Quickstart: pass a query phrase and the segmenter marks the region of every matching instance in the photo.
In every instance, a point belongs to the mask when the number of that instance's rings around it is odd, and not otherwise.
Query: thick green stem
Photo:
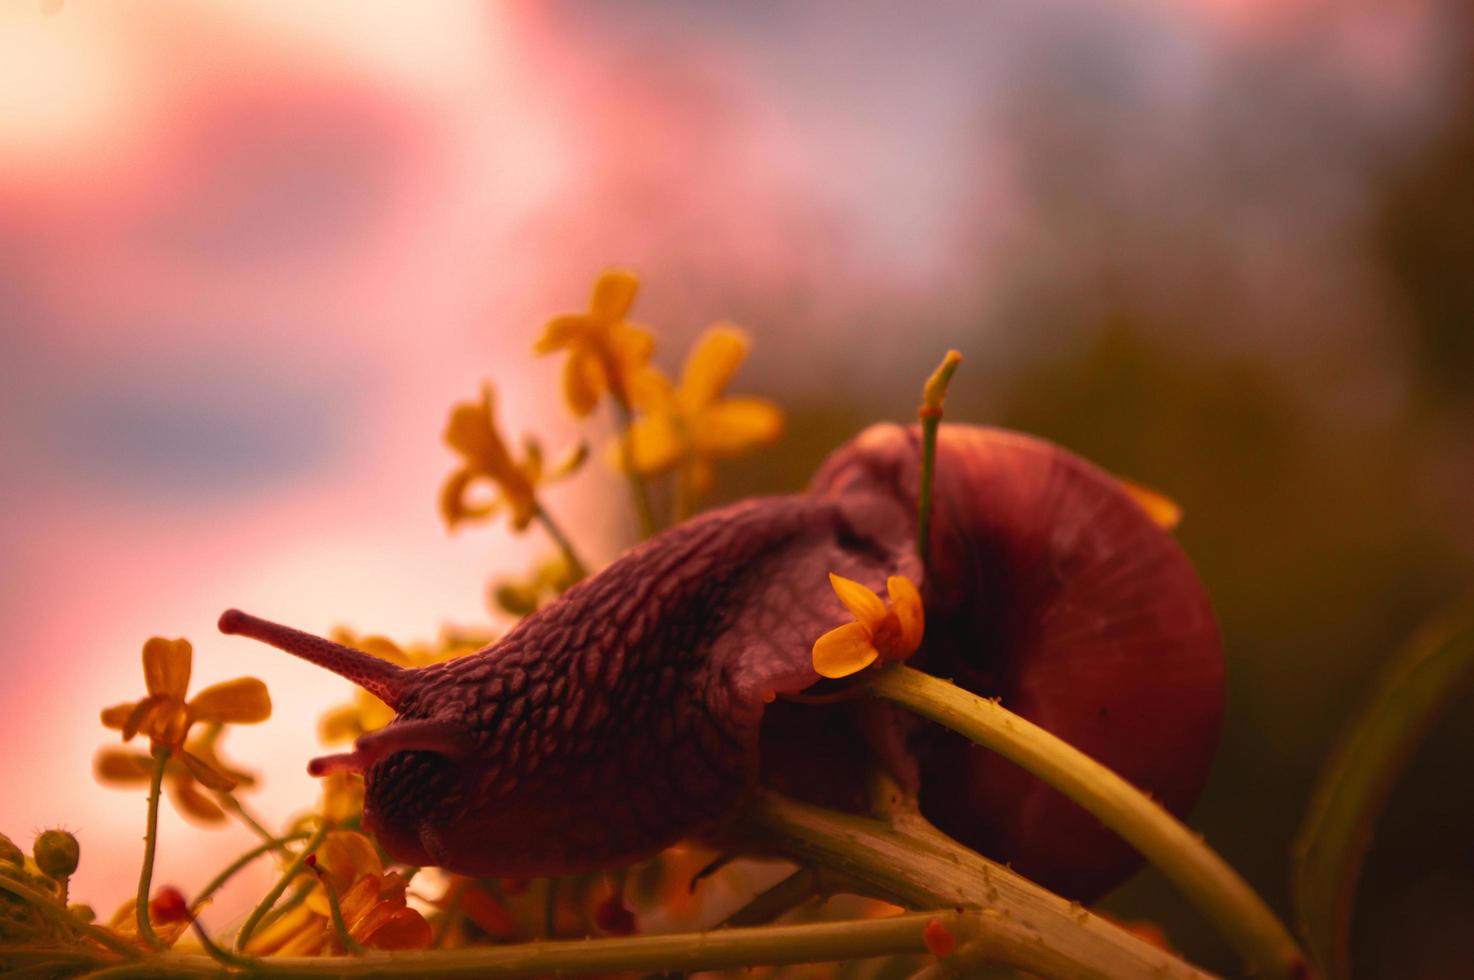
[[[754,846],[843,876],[857,892],[914,908],[978,907],[988,928],[976,938],[986,945],[989,960],[1059,980],[1138,980],[1143,977],[1203,980],[1209,976],[1176,957],[951,840],[918,816],[898,816],[893,824],[810,806],[767,792],[757,794],[740,820]]]
[[[341,903],[335,889],[330,881],[314,865],[314,871],[317,871],[319,881],[326,895],[330,910],[331,920],[336,937],[344,950],[353,955],[363,955],[367,949],[353,938],[342,913]]]
[[[559,548],[576,581],[586,578],[589,574],[587,568],[578,555],[569,539],[541,503],[534,501],[536,517],[549,536]]]
[[[243,951],[262,919],[271,909],[280,898],[292,880],[296,878],[304,868],[307,856],[313,853],[332,828],[331,822],[325,821],[308,840],[303,849],[284,870],[279,880],[251,912],[239,931],[234,946],[237,951]]]
[[[923,932],[933,919],[962,942],[992,936],[999,930],[999,917],[980,912],[946,910],[866,920],[719,930],[714,932],[545,942],[466,949],[370,955],[352,958],[269,957],[252,962],[251,975],[276,978],[359,977],[407,978],[423,976],[489,978],[607,974],[657,970],[685,972],[837,961],[882,956],[928,954]],[[223,974],[220,964],[206,956],[167,952],[138,962],[133,968],[109,970],[106,976],[167,978]]]
[[[155,743],[152,748],[154,762],[149,791],[144,855],[137,888],[136,920],[139,937],[153,948],[162,948],[164,944],[155,933],[151,924],[149,907],[152,877],[156,853],[158,813],[162,782],[167,762],[171,753],[169,746]]]
[[[873,692],[940,723],[1015,762],[1084,807],[1144,855],[1221,931],[1259,977],[1271,978],[1304,977],[1308,971],[1307,961],[1282,923],[1256,893],[1221,857],[1153,800],[1119,776],[1060,739],[993,701],[983,699],[950,683],[900,664],[879,671],[869,683]]]

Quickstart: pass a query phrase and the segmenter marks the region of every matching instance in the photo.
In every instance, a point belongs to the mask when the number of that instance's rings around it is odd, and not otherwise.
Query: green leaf
[[[1420,630],[1392,662],[1375,688],[1371,701],[1342,737],[1340,746],[1324,768],[1294,847],[1293,890],[1299,928],[1324,976],[1336,980],[1350,976],[1349,929],[1358,878],[1377,818],[1405,763],[1436,719],[1474,680],[1474,597],[1470,597]]]

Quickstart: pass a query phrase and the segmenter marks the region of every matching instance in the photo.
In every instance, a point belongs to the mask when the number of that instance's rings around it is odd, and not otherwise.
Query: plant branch
[[[1010,759],[1084,807],[1151,861],[1219,930],[1262,978],[1306,977],[1309,964],[1286,928],[1257,894],[1219,855],[1154,801],[1119,776],[1060,739],[994,701],[980,698],[946,681],[900,664],[878,672],[868,684],[875,694],[901,704]]]
[[[1133,980],[1144,977],[1202,980],[1209,976],[1184,961],[951,840],[918,816],[899,816],[894,824],[814,807],[767,792],[758,793],[741,819],[738,830],[751,833],[751,842],[769,852],[777,851],[797,861],[834,871],[855,883],[857,892],[914,908],[979,907],[987,929],[977,937],[987,947],[988,959],[1044,976],[1074,980]],[[958,934],[959,944],[970,939]]]
[[[171,753],[169,746],[155,743],[152,747],[153,763],[148,801],[145,840],[145,850],[137,888],[136,919],[139,937],[150,946],[157,949],[164,945],[152,928],[149,907],[151,884],[156,852],[158,815],[161,787],[166,765]]]
[[[534,500],[535,516],[549,536],[560,550],[576,581],[586,578],[589,573],[587,567],[580,558],[569,539],[547,510],[538,501]]]
[[[280,838],[273,838],[244,853],[224,869],[202,889],[192,904],[193,911],[197,914],[208,900],[235,875],[257,858],[272,850],[282,849],[292,853],[284,847],[289,842],[305,839],[311,835],[305,831],[299,831]]]
[[[324,821],[318,829],[306,843],[302,850],[284,870],[279,880],[252,911],[240,929],[234,944],[236,951],[244,951],[246,945],[263,918],[277,902],[290,883],[304,868],[307,858],[322,842],[333,826],[330,821]]]

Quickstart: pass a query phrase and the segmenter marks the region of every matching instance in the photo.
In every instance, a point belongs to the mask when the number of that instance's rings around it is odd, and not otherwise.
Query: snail
[[[1049,442],[999,430],[947,424],[940,429],[929,567],[924,574],[914,544],[920,437],[914,429],[878,424],[833,453],[807,493],[750,499],[704,513],[640,544],[475,655],[411,670],[233,609],[221,615],[220,630],[267,642],[358,683],[397,711],[393,723],[358,739],[353,752],[311,760],[313,775],[352,768],[365,776],[364,825],[396,860],[480,876],[543,876],[599,870],[645,858],[680,839],[721,828],[759,782],[821,802],[852,806],[856,781],[874,759],[919,793],[923,813],[956,838],[1075,898],[1093,896],[1118,881],[1134,864],[1132,853],[1085,812],[1010,764],[888,705],[863,698],[821,706],[799,702],[820,682],[809,653],[816,637],[849,619],[826,579],[831,571],[879,590],[892,574],[920,584],[927,616],[925,640],[910,663],[988,695],[1076,744],[1181,814],[1201,789],[1217,740],[1223,684],[1219,636],[1206,596],[1185,555],[1114,477]]]

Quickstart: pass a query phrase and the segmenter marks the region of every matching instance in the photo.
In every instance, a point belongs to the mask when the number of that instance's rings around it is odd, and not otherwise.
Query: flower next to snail
[[[223,766],[212,752],[218,728],[211,738],[199,742],[185,740],[194,724],[200,721],[217,725],[258,723],[270,717],[271,703],[265,684],[256,678],[244,677],[211,685],[190,698],[186,699],[192,668],[192,647],[188,640],[153,637],[144,644],[142,658],[148,695],[139,701],[112,706],[102,711],[101,719],[104,726],[121,731],[125,742],[142,733],[150,739],[155,752],[166,748],[180,761],[188,775],[210,789],[228,793],[241,782],[240,776]],[[107,763],[110,773],[119,768],[115,760]]]
[[[828,579],[837,596],[854,617],[856,621],[835,628],[822,635],[814,644],[812,652],[814,669],[822,677],[834,679],[846,677],[877,663],[882,664],[906,659],[920,647],[924,628],[924,616],[920,594],[915,585],[903,576],[890,576],[887,580],[888,603],[876,593],[860,583],[831,572]]]

